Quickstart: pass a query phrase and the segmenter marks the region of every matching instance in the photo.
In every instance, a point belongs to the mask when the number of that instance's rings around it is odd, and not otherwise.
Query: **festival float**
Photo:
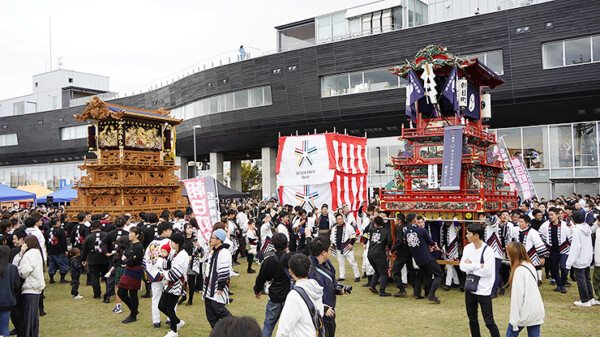
[[[83,122],[94,120],[88,127],[88,150],[96,155],[96,159],[85,158],[83,165],[77,166],[88,174],[77,182],[78,197],[72,201],[68,211],[71,216],[80,212],[107,213],[114,215],[122,215],[128,213],[135,215],[142,211],[160,214],[163,210],[175,211],[185,209],[188,205],[187,199],[181,195],[182,184],[174,171],[179,168],[175,164],[175,127],[183,120],[171,118],[168,111],[161,108],[157,111],[125,107],[103,102],[96,96],[86,103],[87,107],[81,114],[73,116],[78,120]]]
[[[410,128],[403,128],[400,140],[405,146],[391,162],[395,172],[393,185],[379,191],[381,210],[406,213],[415,212],[432,222],[454,221],[462,225],[463,245],[467,243],[464,239],[465,222],[477,221],[477,213],[516,209],[517,205],[517,195],[505,182],[505,163],[500,159],[495,135],[489,132],[486,123],[491,117],[490,90],[503,84],[504,80],[483,64],[476,58],[463,60],[451,54],[443,46],[428,46],[417,53],[413,61],[389,70],[407,80],[406,111],[410,121]]]

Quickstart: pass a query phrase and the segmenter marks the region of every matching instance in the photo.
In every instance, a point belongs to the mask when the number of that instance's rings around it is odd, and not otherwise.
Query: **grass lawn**
[[[411,297],[403,298],[381,298],[369,292],[367,288],[361,288],[359,283],[345,281],[354,287],[352,294],[338,297],[337,306],[337,336],[470,336],[464,304],[464,294],[457,289],[446,291],[440,288],[436,294],[442,302],[439,306],[425,300],[417,300]],[[123,314],[113,314],[115,299],[108,305],[92,298],[92,287],[82,286],[79,291],[85,298],[81,300],[70,299],[70,284],[47,284],[45,304],[47,315],[40,318],[40,336],[78,337],[83,336],[164,336],[168,331],[163,322],[163,327],[155,330],[151,323],[151,305],[149,299],[140,299],[140,314],[137,322],[125,325],[120,322],[129,314],[125,306]],[[542,336],[600,336],[598,329],[600,306],[589,308],[578,308],[572,302],[579,299],[576,284],[569,288],[567,294],[555,293],[546,279],[541,288],[546,310],[546,323],[542,325]],[[267,297],[263,296],[261,300],[255,300],[252,290],[256,274],[248,275],[242,265],[235,268],[241,275],[231,281],[234,301],[228,308],[235,315],[247,315],[255,318],[262,325]],[[193,307],[182,306],[178,308],[179,317],[187,322],[180,331],[179,336],[209,336],[210,327],[205,317],[203,301],[196,295]],[[507,295],[494,300],[494,315],[502,336],[506,332],[510,303],[510,290]],[[360,267],[362,261],[362,245],[356,244],[356,257]],[[483,336],[489,335],[480,314],[480,325]],[[351,267],[347,266],[346,277],[352,277]],[[396,292],[396,287],[390,286],[387,291]],[[336,258],[333,265],[338,266]],[[85,284],[85,275],[81,282]]]

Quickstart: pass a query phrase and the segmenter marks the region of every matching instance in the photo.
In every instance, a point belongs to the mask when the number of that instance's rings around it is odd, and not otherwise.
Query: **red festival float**
[[[408,81],[407,91],[406,112],[410,119],[411,128],[403,128],[400,140],[405,143],[404,149],[393,159],[394,175],[394,187],[380,191],[381,208],[386,211],[407,213],[416,212],[431,221],[447,221],[468,222],[476,220],[477,213],[516,209],[518,196],[505,184],[503,171],[505,164],[499,158],[496,149],[496,136],[488,131],[488,126],[484,124],[491,116],[489,91],[505,81],[475,58],[463,60],[450,54],[444,46],[429,46],[417,53],[414,61],[389,70]]]

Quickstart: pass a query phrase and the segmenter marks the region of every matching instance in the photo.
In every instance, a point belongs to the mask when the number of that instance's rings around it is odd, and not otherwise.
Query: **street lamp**
[[[191,128],[193,128],[193,143],[194,159],[195,173],[195,177],[198,177],[198,169],[197,160],[196,141],[196,129],[202,127],[199,125],[195,125]]]

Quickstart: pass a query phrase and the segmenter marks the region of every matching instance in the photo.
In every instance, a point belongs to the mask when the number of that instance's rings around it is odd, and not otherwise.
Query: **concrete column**
[[[241,161],[232,161],[230,162],[231,166],[231,188],[235,190],[240,191],[242,190],[242,174]]]
[[[223,154],[218,152],[211,152],[210,155],[210,175],[214,177],[218,181],[222,183],[224,182],[223,167]]]
[[[270,147],[263,147],[261,153],[262,151],[262,188],[263,198],[269,198],[275,196],[277,191],[276,170],[276,165],[277,149]]]

